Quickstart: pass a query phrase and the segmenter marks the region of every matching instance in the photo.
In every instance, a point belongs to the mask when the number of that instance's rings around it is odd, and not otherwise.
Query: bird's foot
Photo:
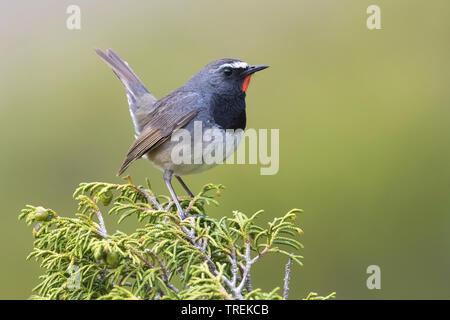
[[[181,220],[187,219],[185,218],[187,217],[185,213],[181,208],[179,211],[178,209],[179,216]]]

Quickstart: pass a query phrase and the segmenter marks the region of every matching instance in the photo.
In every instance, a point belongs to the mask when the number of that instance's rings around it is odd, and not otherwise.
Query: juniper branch
[[[163,280],[166,285],[172,290],[176,293],[180,292],[179,291],[176,287],[169,282],[169,279],[167,271],[165,266],[164,265],[155,253],[151,252],[153,251],[147,248],[147,249],[143,250],[148,253],[156,260],[159,265],[163,275]]]
[[[44,271],[40,283],[34,290],[33,299],[278,299],[287,298],[292,261],[301,266],[301,256],[288,252],[286,248],[298,250],[303,246],[295,238],[302,233],[295,221],[298,210],[292,210],[283,216],[276,218],[265,226],[258,225],[255,220],[262,212],[261,210],[250,216],[235,210],[232,217],[224,217],[219,220],[207,216],[205,205],[218,204],[214,197],[224,186],[208,184],[193,198],[180,198],[180,202],[186,213],[192,213],[186,220],[180,220],[170,197],[155,195],[148,182],[148,188],[137,186],[128,178],[128,184],[111,184],[102,182],[84,183],[75,191],[74,196],[79,202],[79,211],[74,218],[60,216],[50,209],[39,207],[27,206],[18,217],[33,225],[34,249],[27,258],[39,260]],[[268,253],[285,255],[289,258],[285,276],[283,297],[277,294],[278,287],[268,293],[252,287],[251,280],[252,266]],[[118,223],[133,216],[143,225],[130,235],[119,231],[109,235],[98,202],[110,208],[109,213],[119,216]],[[65,271],[72,265],[79,266],[80,286],[70,290],[67,285],[69,275]],[[333,294],[323,297],[311,293],[307,299],[332,298]],[[95,213],[99,224],[92,220]]]

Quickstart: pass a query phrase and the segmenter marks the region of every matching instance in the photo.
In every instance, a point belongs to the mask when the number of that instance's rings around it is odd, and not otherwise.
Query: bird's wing
[[[136,133],[139,134],[150,119],[150,115],[154,109],[154,105],[157,100],[147,89],[143,83],[129,66],[127,62],[123,60],[120,56],[111,49],[107,49],[104,53],[101,49],[95,49],[96,53],[104,60],[113,71],[125,87],[131,116],[134,124]]]
[[[158,102],[157,109],[144,129],[134,142],[129,151],[118,172],[120,176],[128,167],[131,163],[140,158],[149,151],[155,148],[168,140],[174,131],[185,126],[198,114],[199,110],[197,109],[186,109],[185,107],[191,103],[194,97],[188,94],[180,97],[176,95],[174,96],[169,95],[167,99],[163,99]]]

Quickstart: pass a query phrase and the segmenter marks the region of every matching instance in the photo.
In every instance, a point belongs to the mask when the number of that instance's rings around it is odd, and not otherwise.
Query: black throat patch
[[[245,97],[245,93],[236,97],[214,97],[213,109],[212,113],[215,123],[224,129],[240,129],[244,130],[246,126]]]

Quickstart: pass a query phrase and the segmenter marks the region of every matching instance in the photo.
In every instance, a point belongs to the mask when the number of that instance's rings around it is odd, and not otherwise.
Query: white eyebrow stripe
[[[246,62],[240,61],[236,61],[232,63],[226,63],[220,66],[219,69],[222,69],[227,67],[235,69],[236,68],[244,68],[244,69],[248,67],[248,64]]]

